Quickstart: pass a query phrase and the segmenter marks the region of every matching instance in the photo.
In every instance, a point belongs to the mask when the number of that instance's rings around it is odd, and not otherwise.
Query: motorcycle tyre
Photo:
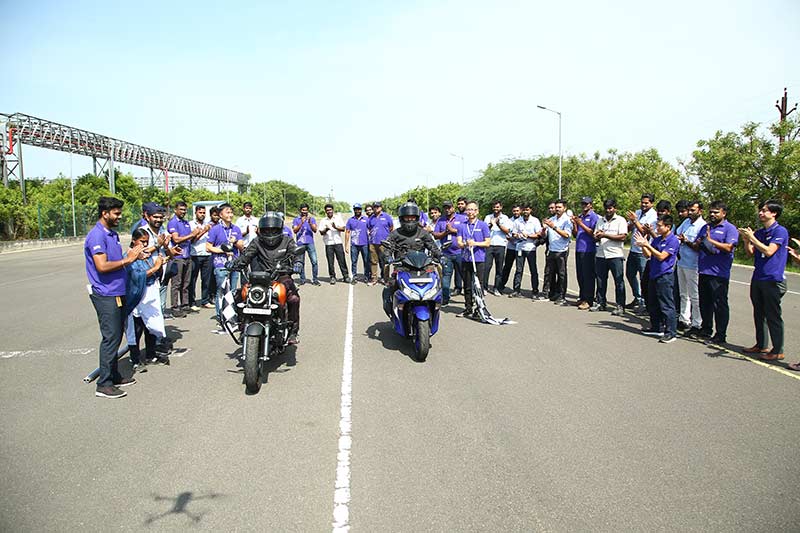
[[[261,361],[260,357],[262,352],[260,344],[266,339],[254,336],[245,338],[244,347],[244,380],[247,394],[255,394],[259,392],[261,385],[260,373],[261,367]]]
[[[430,349],[430,334],[431,328],[429,320],[416,320],[416,335],[414,339],[414,343],[415,357],[418,362],[425,362]]]

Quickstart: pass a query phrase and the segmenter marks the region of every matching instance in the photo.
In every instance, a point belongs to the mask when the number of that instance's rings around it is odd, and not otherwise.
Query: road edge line
[[[349,505],[350,501],[350,459],[352,443],[352,417],[352,387],[353,307],[354,294],[353,286],[349,285],[346,326],[343,353],[342,382],[341,387],[339,433],[332,528],[332,532],[347,532],[350,528]]]

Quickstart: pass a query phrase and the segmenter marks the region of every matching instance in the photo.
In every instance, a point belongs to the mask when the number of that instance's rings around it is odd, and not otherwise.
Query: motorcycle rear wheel
[[[261,385],[260,373],[261,365],[261,361],[260,357],[262,351],[261,346],[262,338],[254,336],[245,337],[244,346],[244,378],[247,394],[255,394],[259,392]]]
[[[418,320],[416,323],[416,335],[414,341],[415,354],[417,362],[424,362],[426,359],[430,349],[430,320]]]

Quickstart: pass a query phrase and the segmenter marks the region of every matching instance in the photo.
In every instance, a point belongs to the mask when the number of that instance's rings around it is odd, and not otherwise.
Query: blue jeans
[[[665,331],[666,335],[676,335],[677,319],[674,296],[674,276],[673,272],[669,272],[656,278],[650,278],[648,281],[649,285],[648,290],[649,294],[648,309],[650,316],[651,328],[656,331]]]
[[[641,300],[642,296],[640,289],[640,281],[644,284],[644,272],[647,261],[647,259],[642,253],[630,252],[628,255],[625,274],[631,289],[634,300]]]
[[[307,253],[312,265],[312,280],[315,281],[318,279],[318,262],[316,250],[313,243],[298,246],[298,250],[300,250],[300,254],[298,255],[298,259],[301,263],[300,278],[300,283],[305,283],[306,279],[305,272],[305,255]]]
[[[217,288],[215,301],[216,315],[219,321],[221,320],[220,311],[220,306],[221,300],[224,295],[223,288],[223,284],[227,276],[230,276],[230,287],[232,291],[237,286],[239,279],[239,272],[230,272],[223,267],[214,267],[214,274]]]
[[[458,271],[459,266],[457,263],[457,256],[452,256],[443,254],[441,258],[442,272],[442,285],[443,299],[442,304],[445,305],[449,302],[451,294],[451,289],[450,287],[454,272]]]
[[[615,302],[620,309],[625,305],[625,289],[623,275],[623,258],[604,258],[596,257],[595,262],[595,266],[597,293],[597,299],[596,303],[602,306],[607,306],[607,299],[608,273],[611,272],[615,287]]]
[[[358,245],[350,244],[351,269],[353,278],[355,278],[357,274],[357,264],[359,255],[361,255],[365,280],[369,279],[368,245]]]

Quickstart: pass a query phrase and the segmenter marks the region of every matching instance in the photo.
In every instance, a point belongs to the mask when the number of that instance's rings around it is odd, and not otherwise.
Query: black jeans
[[[656,331],[665,331],[669,335],[675,335],[677,324],[677,314],[675,306],[674,293],[674,272],[670,272],[653,279],[648,278],[648,295],[647,308],[650,316],[651,328]]]
[[[594,303],[595,295],[595,280],[596,276],[595,269],[595,262],[596,252],[576,252],[576,273],[579,286],[579,301],[583,301],[591,305]]]
[[[522,279],[524,274],[525,264],[527,262],[531,278],[531,284],[533,296],[538,294],[539,281],[537,264],[536,249],[528,251],[518,251],[515,258],[516,267],[513,282],[513,288],[514,292],[520,292]]]
[[[597,304],[603,306],[607,306],[607,299],[608,273],[611,272],[615,287],[615,302],[620,309],[625,305],[625,288],[623,268],[623,258],[595,258],[595,267],[597,291]]]
[[[342,273],[342,278],[346,278],[349,277],[348,268],[345,261],[345,256],[343,244],[325,245],[326,257],[329,275],[331,279],[335,279],[334,255]]]
[[[725,341],[730,314],[728,300],[729,279],[705,274],[699,274],[698,281],[698,294],[701,318],[702,317],[701,332],[710,336],[716,324],[716,336],[720,341]]]
[[[758,281],[752,280],[750,288],[750,297],[753,307],[753,314],[756,333],[756,344],[758,348],[764,349],[768,348],[767,337],[768,332],[773,346],[771,353],[783,353],[784,345],[784,331],[781,306],[781,300],[787,289],[786,282],[766,281]]]
[[[474,262],[464,260],[462,263],[462,276],[465,301],[465,307],[466,311],[472,311],[474,306],[473,282],[476,276],[479,281],[484,277],[485,262]]]
[[[117,352],[124,332],[126,318],[124,314],[125,296],[103,296],[91,293],[90,298],[96,311],[102,339],[99,348],[99,368],[100,372],[97,379],[97,387],[113,386],[115,382],[121,381],[122,377],[118,370]]]
[[[511,248],[507,247],[505,252],[504,261],[502,272],[502,277],[500,287],[495,288],[501,292],[505,289],[508,282],[510,275],[511,269],[516,263],[516,250]]]
[[[560,252],[549,251],[547,255],[546,264],[546,270],[549,270],[549,275],[544,283],[548,283],[548,293],[547,295],[550,300],[560,300],[566,298],[567,290],[567,267],[568,251]]]
[[[502,279],[502,269],[504,265],[504,260],[506,249],[506,245],[493,245],[486,249],[486,255],[484,263],[484,275],[482,282],[484,289],[488,288],[490,284],[488,279],[493,265],[494,265],[495,274],[493,284],[496,289],[503,286]]]
[[[141,317],[134,317],[135,339],[128,339],[129,349],[129,359],[132,364],[141,364],[141,354],[139,344],[141,338],[144,333],[145,340],[145,356],[148,361],[156,357],[155,349],[157,338],[148,330]]]
[[[189,289],[191,276],[192,264],[189,258],[176,258],[174,261],[177,267],[177,273],[170,279],[171,287],[171,300],[172,308],[175,309],[189,305]]]
[[[200,305],[204,305],[211,302],[210,284],[210,280],[213,275],[213,269],[211,265],[212,262],[210,254],[205,256],[192,256],[192,265],[191,278],[189,286],[189,305],[193,306],[197,304],[196,297],[196,288],[197,278],[200,277],[201,283],[201,296]]]

